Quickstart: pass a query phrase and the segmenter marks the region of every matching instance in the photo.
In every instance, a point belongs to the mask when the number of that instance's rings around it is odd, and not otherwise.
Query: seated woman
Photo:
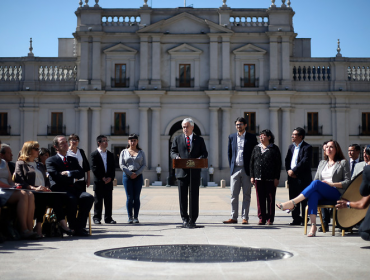
[[[275,205],[280,209],[284,211],[287,210],[293,210],[296,204],[308,198],[308,212],[310,216],[311,224],[311,229],[307,237],[315,237],[317,229],[316,224],[316,220],[318,201],[323,199],[334,200],[338,200],[351,182],[350,177],[350,170],[348,161],[345,159],[341,149],[337,141],[330,140],[326,145],[324,160],[320,162],[313,182],[306,188],[302,192],[299,196],[287,202]]]
[[[20,234],[22,239],[33,239],[37,238],[37,234],[32,231],[33,225],[34,205],[34,195],[30,192],[22,190],[9,189],[15,186],[11,179],[11,175],[7,165],[6,161],[0,159],[0,207],[8,205],[16,204],[17,217],[19,224],[21,232]]]
[[[53,208],[63,233],[70,235],[74,233],[69,229],[65,220],[65,214],[62,206],[67,204],[67,197],[62,194],[51,193],[50,187],[50,183],[46,175],[46,169],[44,165],[39,162],[35,162],[35,160],[39,155],[39,145],[37,141],[29,141],[25,142],[21,150],[21,154],[16,163],[15,174],[15,182],[24,189],[34,190],[36,207],[35,214],[37,220],[36,229],[37,234],[42,238],[42,230],[41,226],[47,206]]]

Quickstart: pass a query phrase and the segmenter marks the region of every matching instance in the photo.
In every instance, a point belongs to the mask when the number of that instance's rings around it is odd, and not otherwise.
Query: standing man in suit
[[[363,151],[363,155],[364,161],[360,162],[359,163],[355,165],[353,173],[351,170],[352,175],[351,176],[351,180],[354,180],[358,174],[359,175],[362,172],[365,166],[370,164],[370,145],[368,145],[364,147]]]
[[[195,228],[196,224],[195,223],[198,217],[199,211],[199,190],[201,169],[191,169],[191,183],[190,180],[190,169],[176,169],[176,178],[178,179],[179,195],[180,212],[184,227],[191,228]],[[190,118],[185,118],[182,123],[182,127],[184,135],[180,135],[175,138],[172,144],[171,151],[171,158],[174,159],[207,158],[208,154],[205,143],[203,138],[193,133],[194,125],[194,121]],[[189,201],[189,215],[188,212],[188,199]],[[188,192],[189,194],[189,200],[188,197]]]
[[[46,165],[52,191],[57,192],[66,192],[68,197],[67,215],[69,227],[74,230],[74,235],[81,236],[88,236],[89,234],[84,228],[86,224],[88,216],[94,200],[93,196],[86,192],[82,192],[75,183],[75,180],[84,177],[84,171],[80,166],[77,159],[75,157],[67,156],[68,147],[68,143],[65,136],[58,135],[54,138],[53,143],[54,147],[57,152],[57,154],[51,157],[46,160]],[[77,210],[78,212],[78,217],[76,218]]]
[[[112,218],[112,201],[113,181],[115,177],[115,166],[114,155],[108,149],[107,151],[108,143],[107,137],[103,135],[99,135],[96,140],[98,147],[95,151],[91,153],[91,165],[92,171],[94,175],[94,183],[93,187],[95,204],[94,205],[94,215],[93,219],[95,224],[101,224],[102,208],[104,201],[105,213],[104,217],[105,223],[116,224],[116,222]]]
[[[228,155],[231,177],[230,181],[231,197],[231,217],[229,220],[222,222],[225,224],[233,224],[237,223],[239,202],[239,195],[241,188],[243,191],[243,195],[242,210],[241,214],[242,218],[242,224],[248,224],[251,195],[250,169],[249,167],[251,155],[254,148],[257,144],[256,136],[247,132],[246,133],[247,123],[244,117],[238,117],[235,122],[237,133],[229,135],[228,148]]]
[[[288,176],[289,194],[289,199],[292,199],[299,195],[312,181],[311,167],[312,157],[312,146],[307,143],[303,141],[305,137],[305,131],[302,127],[298,127],[293,130],[291,137],[293,144],[289,146],[287,154],[285,160],[285,165]],[[304,215],[307,202],[308,201],[304,200],[292,211],[292,215],[293,221],[288,225],[303,225],[304,221],[303,215]],[[300,213],[300,207],[302,212],[302,216]]]

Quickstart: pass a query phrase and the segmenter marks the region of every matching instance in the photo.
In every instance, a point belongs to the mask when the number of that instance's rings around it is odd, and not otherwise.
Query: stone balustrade
[[[310,65],[297,65],[299,66],[294,65],[292,69],[292,75],[293,73],[292,79],[295,81],[313,81],[311,82],[320,81],[330,81],[331,79],[331,71],[330,66],[326,65],[327,66],[317,65],[312,64]]]
[[[60,65],[49,65],[51,66],[45,65],[47,66],[39,66],[38,77],[39,77],[39,81],[52,81],[56,82],[69,81],[76,81],[77,75],[77,67],[76,65],[72,66]]]
[[[358,66],[360,65],[354,66],[348,66],[347,70],[348,80],[349,81],[354,81],[352,82],[359,81],[365,81],[369,82],[370,80],[370,62],[369,64]]]
[[[260,16],[231,16],[230,19],[230,26],[238,26],[257,27],[267,27],[269,24],[269,20],[267,16],[264,17]]]
[[[21,65],[11,65],[7,64],[9,65],[0,65],[0,79],[1,83],[3,81],[7,82],[18,81],[22,80],[22,76],[23,72],[22,67]]]
[[[141,21],[141,20],[140,16],[136,14],[137,15],[106,15],[102,16],[102,21],[101,19],[102,25],[103,26],[130,26],[139,25]]]

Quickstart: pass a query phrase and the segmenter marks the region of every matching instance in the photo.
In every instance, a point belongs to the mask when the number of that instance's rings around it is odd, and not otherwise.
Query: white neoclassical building
[[[313,164],[320,160],[322,141],[337,139],[345,150],[350,143],[370,144],[370,58],[347,58],[342,56],[339,44],[335,57],[311,58],[310,39],[298,38],[293,26],[294,11],[290,1],[272,1],[271,6],[259,9],[232,9],[223,1],[220,8],[195,8],[151,9],[145,0],[142,7],[135,9],[105,9],[99,6],[99,1],[80,1],[76,11],[77,26],[72,39],[59,39],[59,57],[35,57],[31,45],[28,57],[0,58],[0,140],[11,145],[15,155],[26,140],[39,140],[41,147],[50,147],[54,135],[76,133],[81,137],[80,146],[89,153],[96,148],[95,137],[100,134],[108,135],[110,150],[117,154],[126,145],[128,133],[138,133],[140,144],[148,157],[148,167],[144,177],[155,181],[157,164],[161,165],[163,182],[172,171],[168,154],[172,139],[181,132],[181,119],[192,116],[196,124],[195,131],[205,138],[209,153],[209,164],[215,168],[214,177],[216,182],[223,178],[229,182],[227,151],[228,135],[235,131],[234,120],[239,116],[246,116],[249,131],[257,135],[262,129],[270,128],[276,137],[276,142],[285,158],[293,127],[304,127],[308,135],[305,140],[314,146]],[[203,173],[204,183],[209,179],[205,169]],[[121,172],[117,170],[117,178],[121,181]]]

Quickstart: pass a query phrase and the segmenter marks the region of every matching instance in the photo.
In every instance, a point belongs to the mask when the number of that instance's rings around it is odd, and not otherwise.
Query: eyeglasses
[[[243,126],[243,124],[236,124],[237,128],[239,126]]]
[[[110,141],[106,140],[103,140],[100,142],[104,143],[108,143]]]
[[[299,134],[295,133],[293,133],[292,136],[299,136]]]

